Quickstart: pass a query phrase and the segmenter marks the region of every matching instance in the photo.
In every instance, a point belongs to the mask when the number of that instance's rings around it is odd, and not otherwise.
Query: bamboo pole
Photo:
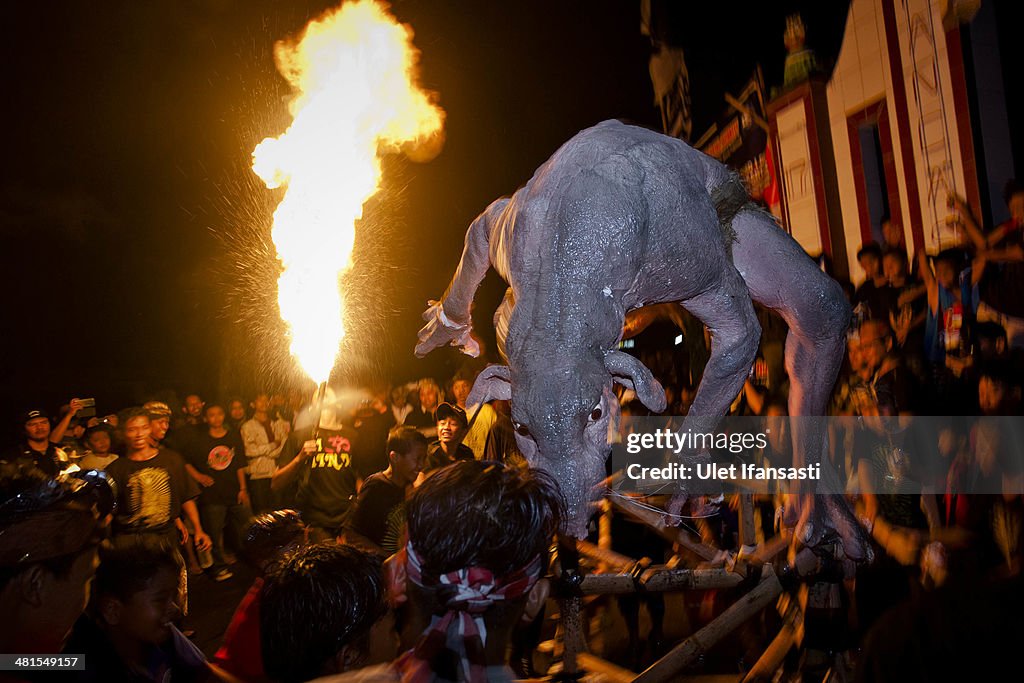
[[[743,581],[743,576],[723,568],[695,569],[669,569],[661,567],[653,567],[642,575],[641,582],[645,590],[649,592],[658,592],[690,589],[695,590],[703,590],[734,587]]]
[[[670,569],[662,565],[657,565],[644,572],[638,577],[631,573],[605,574],[590,574],[584,577],[580,589],[585,595],[602,594],[628,594],[640,591],[654,593],[687,590],[704,590],[735,587],[743,581],[744,576],[723,568],[699,569]]]
[[[568,594],[558,598],[563,634],[563,649],[562,672],[571,678],[578,674],[579,668],[577,657],[586,647],[583,633],[582,612],[582,599],[580,595]],[[558,554],[560,569],[564,578],[567,573],[572,574],[579,572],[579,556],[575,539],[566,536],[558,535]]]
[[[568,597],[559,600],[563,632],[563,650],[562,669],[564,673],[571,676],[577,674],[579,670],[578,656],[585,651],[585,643],[583,635],[582,612],[582,599],[578,597]]]
[[[720,615],[674,648],[667,654],[634,679],[634,683],[657,683],[678,680],[680,672],[745,621],[758,613],[782,592],[782,587],[769,564],[762,578],[758,585],[748,593],[740,598]]]
[[[580,554],[593,561],[607,565],[609,569],[615,570],[621,572],[626,572],[638,564],[637,560],[608,549],[603,548],[583,540],[577,540],[577,549]],[[639,561],[641,564],[645,559],[648,565],[651,560],[647,557]]]

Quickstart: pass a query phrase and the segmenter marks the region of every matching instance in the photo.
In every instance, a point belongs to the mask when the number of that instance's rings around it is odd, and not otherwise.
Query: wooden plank
[[[603,679],[609,683],[631,683],[636,676],[635,672],[618,666],[600,658],[588,653],[582,653],[578,656],[578,660],[584,670],[593,673],[599,674]]]

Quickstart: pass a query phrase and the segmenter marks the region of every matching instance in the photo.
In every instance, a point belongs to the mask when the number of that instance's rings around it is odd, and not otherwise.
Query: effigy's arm
[[[471,335],[471,306],[476,291],[490,267],[489,248],[491,234],[508,202],[509,198],[503,198],[494,202],[479,216],[474,220],[467,232],[462,257],[447,291],[440,301],[430,301],[422,317],[426,324],[419,330],[415,354],[420,358],[437,348],[449,344],[459,347],[466,354],[475,357],[479,355],[479,346]]]

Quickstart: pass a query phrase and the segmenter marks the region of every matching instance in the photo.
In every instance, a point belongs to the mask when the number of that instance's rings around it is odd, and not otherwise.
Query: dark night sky
[[[40,399],[51,406],[74,395],[99,397],[102,409],[119,407],[159,388],[216,392],[286,378],[289,366],[273,302],[273,259],[265,246],[273,200],[248,170],[250,150],[262,137],[283,131],[285,86],[272,67],[272,45],[333,3],[310,0],[113,0],[104,2],[15,3],[5,8],[3,47],[6,151],[0,178],[0,225],[6,247],[4,349],[0,367],[3,415]],[[466,225],[494,198],[512,192],[563,142],[579,130],[609,117],[658,125],[647,70],[648,40],[639,34],[639,2],[625,0],[488,2],[407,0],[393,3],[396,16],[413,26],[422,56],[422,84],[438,92],[447,116],[445,149],[432,163],[388,162],[387,191],[367,210],[367,230],[357,238],[354,304],[359,320],[353,327],[341,375],[392,375],[402,379],[440,371],[453,357],[442,352],[420,362],[410,354],[424,301],[441,294],[458,259]],[[766,74],[770,83],[781,80],[783,11],[739,3],[757,16],[742,24],[724,24],[738,14],[718,4],[683,28],[695,45],[690,66],[695,95],[741,84],[759,50],[773,55]],[[489,280],[476,313],[487,322],[503,288]],[[695,103],[699,116],[722,110],[720,95]]]

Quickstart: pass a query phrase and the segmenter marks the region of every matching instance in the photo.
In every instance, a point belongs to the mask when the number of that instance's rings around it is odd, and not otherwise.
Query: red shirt
[[[238,606],[227,629],[223,642],[214,657],[214,663],[233,675],[245,680],[259,680],[265,677],[261,653],[259,615],[260,592],[264,582],[262,578],[257,578]]]

